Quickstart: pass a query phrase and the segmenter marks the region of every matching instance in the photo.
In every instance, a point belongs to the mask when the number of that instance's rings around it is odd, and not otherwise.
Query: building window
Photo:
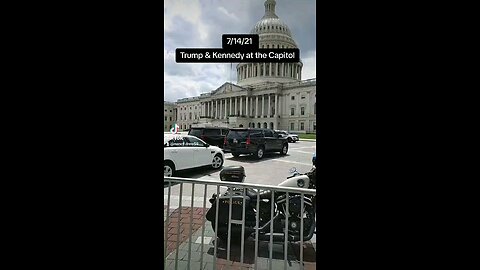
[[[291,108],[291,114],[292,116],[295,115],[295,108]]]
[[[165,116],[165,121],[167,121],[167,116]]]
[[[316,122],[313,122],[313,130],[316,131]]]
[[[170,117],[170,121],[172,121],[172,117]]]
[[[189,113],[189,119],[192,120],[192,113]]]
[[[301,99],[305,99],[305,96],[301,96]]]
[[[166,108],[165,111],[166,112],[167,112]]]
[[[291,123],[290,126],[290,130],[294,130],[294,123]]]
[[[300,125],[300,130],[304,130],[304,122],[301,122]]]
[[[301,115],[305,115],[305,107],[301,107]]]
[[[169,111],[172,112],[172,110]]]
[[[295,100],[295,96],[292,95],[291,100]]]

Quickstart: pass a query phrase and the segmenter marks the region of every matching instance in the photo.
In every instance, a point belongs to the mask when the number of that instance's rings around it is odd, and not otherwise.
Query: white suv
[[[188,169],[205,166],[210,166],[215,169],[221,168],[224,161],[224,154],[221,148],[209,145],[200,139],[194,136],[179,134],[164,134],[164,176],[170,177],[180,170]]]
[[[286,131],[280,130],[275,130],[275,132],[285,138],[287,138],[288,142],[290,143],[294,142],[299,141],[299,139],[298,135],[294,134],[291,134]]]

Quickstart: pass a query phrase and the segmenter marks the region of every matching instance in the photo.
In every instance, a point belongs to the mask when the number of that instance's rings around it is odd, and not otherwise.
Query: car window
[[[221,134],[221,130],[219,129],[205,129],[204,131],[204,135],[208,136],[208,135],[212,136],[213,135],[219,135]]]
[[[235,130],[230,130],[230,131],[227,136],[228,139],[246,139],[248,135],[249,132],[246,130],[239,130],[241,131]]]
[[[190,129],[189,135],[195,136],[196,137],[200,137],[202,134],[202,129],[192,129],[191,131]]]
[[[188,147],[203,147],[205,144],[197,138],[193,137],[184,137],[185,146]]]
[[[258,138],[263,136],[262,132],[260,131],[251,131],[250,136],[251,137]]]
[[[265,130],[265,137],[274,137],[273,132],[270,130]]]

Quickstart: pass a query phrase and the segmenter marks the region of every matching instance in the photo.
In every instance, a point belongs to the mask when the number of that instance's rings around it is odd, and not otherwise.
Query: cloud
[[[193,48],[208,48],[221,47],[221,35],[229,33],[249,33],[253,26],[264,15],[264,0],[164,0],[164,52],[165,60],[164,83],[165,89],[164,100],[169,101],[175,101],[180,98],[197,96],[201,93],[212,91],[227,81],[236,82],[235,63],[231,72],[229,64],[176,64],[175,59],[175,49],[180,47]],[[277,0],[276,13],[289,27],[301,51],[301,58],[303,65],[302,79],[316,78],[316,27],[315,0]]]

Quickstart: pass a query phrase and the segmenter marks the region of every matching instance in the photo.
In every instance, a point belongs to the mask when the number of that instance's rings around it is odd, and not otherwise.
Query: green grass
[[[316,139],[316,134],[298,134],[299,138],[302,139]]]

